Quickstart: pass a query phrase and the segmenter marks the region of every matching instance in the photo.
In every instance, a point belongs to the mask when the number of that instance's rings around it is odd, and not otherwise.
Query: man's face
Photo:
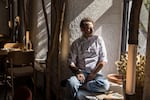
[[[91,22],[85,22],[85,24],[82,28],[81,26],[81,30],[83,34],[83,36],[88,37],[92,36],[93,35],[94,27],[93,23]]]

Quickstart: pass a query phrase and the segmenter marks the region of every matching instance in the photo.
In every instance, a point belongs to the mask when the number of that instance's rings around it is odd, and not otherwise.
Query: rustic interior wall
[[[46,59],[47,55],[46,56],[47,52],[47,41],[48,37],[47,34],[45,21],[43,12],[41,0],[37,1],[38,0],[32,0],[32,6],[31,17],[32,15],[31,22],[32,20],[31,24],[32,22],[31,27],[31,39],[33,43],[34,49],[36,54],[36,58],[39,59]],[[45,8],[46,6],[47,15],[49,23],[49,28],[51,28],[51,23],[50,21],[51,17],[50,13],[51,13],[50,7],[51,9],[51,4],[49,0],[45,0]]]

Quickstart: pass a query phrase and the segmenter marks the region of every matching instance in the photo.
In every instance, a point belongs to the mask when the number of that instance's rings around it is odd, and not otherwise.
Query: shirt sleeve
[[[68,60],[68,64],[71,65],[75,65],[76,64],[77,50],[77,43],[75,42],[73,42],[70,48],[70,50]]]
[[[100,46],[99,49],[99,61],[108,62],[107,57],[107,53],[105,45],[105,43],[102,37],[98,37],[98,42]]]

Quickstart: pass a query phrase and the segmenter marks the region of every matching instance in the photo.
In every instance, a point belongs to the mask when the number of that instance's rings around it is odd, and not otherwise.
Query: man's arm
[[[74,63],[71,63],[69,66],[69,67],[74,74],[78,74],[81,73],[81,70],[77,67],[76,66]]]
[[[95,78],[96,74],[102,69],[102,67],[107,63],[103,61],[104,62],[99,62],[96,66],[94,70],[90,73],[86,80],[87,81],[89,81]]]
[[[78,80],[82,83],[86,82],[85,81],[85,76],[84,75],[79,68],[74,65],[76,64],[71,63],[73,64],[69,64],[71,65],[69,66],[71,70],[76,76]]]
[[[99,62],[96,66],[96,67],[92,72],[92,74],[97,74],[97,72],[99,72],[106,63],[107,62],[102,61],[104,62]]]

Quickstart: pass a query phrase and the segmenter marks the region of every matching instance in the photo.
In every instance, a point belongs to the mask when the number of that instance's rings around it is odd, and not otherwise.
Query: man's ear
[[[84,32],[84,28],[80,28],[81,31]]]

